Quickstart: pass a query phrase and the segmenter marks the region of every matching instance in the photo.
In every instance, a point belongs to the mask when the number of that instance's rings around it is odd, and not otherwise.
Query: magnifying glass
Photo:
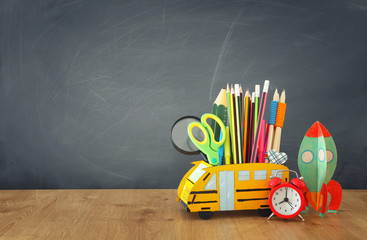
[[[201,152],[192,142],[189,137],[187,131],[188,125],[193,122],[200,122],[200,118],[193,116],[186,116],[179,118],[173,125],[171,129],[171,141],[176,150],[184,154],[191,155],[201,154],[201,155],[207,162],[206,155]],[[202,131],[198,128],[193,128],[192,133],[197,140],[202,141],[204,140],[204,135]]]

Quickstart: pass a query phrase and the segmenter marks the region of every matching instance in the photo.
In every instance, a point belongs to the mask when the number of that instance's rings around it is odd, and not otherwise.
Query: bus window
[[[258,171],[254,171],[254,180],[266,180],[267,178],[267,171],[265,170],[256,170]]]
[[[201,163],[201,164],[198,165],[198,166],[192,173],[188,179],[194,183],[196,183],[196,182],[206,171],[202,169],[209,167],[205,165]]]
[[[280,170],[272,170],[271,172],[271,176],[274,177],[275,177],[275,176],[278,171],[282,171]],[[277,175],[277,177],[281,178],[282,180],[282,172],[279,172]]]
[[[238,180],[241,181],[250,180],[250,171],[248,170],[244,170],[242,171],[238,171]]]
[[[208,182],[204,189],[205,190],[215,190],[217,189],[216,178],[216,173],[214,173]]]

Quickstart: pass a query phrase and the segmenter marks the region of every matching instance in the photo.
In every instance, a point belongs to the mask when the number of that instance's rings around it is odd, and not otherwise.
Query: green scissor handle
[[[207,113],[201,116],[201,123],[197,122],[193,122],[189,124],[188,129],[188,133],[189,137],[195,146],[200,150],[206,154],[208,160],[211,165],[215,166],[219,164],[219,158],[218,151],[220,147],[224,144],[226,137],[226,130],[224,125],[220,118],[218,118],[215,114]],[[221,129],[223,133],[222,139],[218,142],[215,140],[213,130],[207,122],[209,118],[217,122]],[[197,127],[202,131],[204,135],[204,140],[202,141],[197,140],[192,133],[192,128]]]

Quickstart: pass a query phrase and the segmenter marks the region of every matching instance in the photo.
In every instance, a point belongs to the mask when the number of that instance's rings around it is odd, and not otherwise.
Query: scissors
[[[188,133],[189,137],[195,146],[201,151],[206,154],[208,160],[210,164],[214,166],[218,165],[220,160],[219,151],[220,147],[224,144],[226,137],[226,130],[224,125],[220,118],[213,114],[207,113],[201,116],[201,123],[197,122],[193,122],[188,125]],[[218,123],[222,132],[222,139],[218,142],[215,140],[213,130],[207,122],[207,119],[211,119]],[[192,132],[194,127],[198,127],[202,131],[204,135],[204,140],[200,141],[195,138]]]

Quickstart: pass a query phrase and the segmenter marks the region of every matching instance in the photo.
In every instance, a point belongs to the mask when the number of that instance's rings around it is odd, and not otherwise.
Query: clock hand
[[[286,192],[285,198],[287,198],[287,192],[288,188],[285,188]]]
[[[280,204],[286,201],[284,200],[278,203],[279,204]]]
[[[292,210],[294,208],[292,204],[288,201],[286,202],[291,206]]]

